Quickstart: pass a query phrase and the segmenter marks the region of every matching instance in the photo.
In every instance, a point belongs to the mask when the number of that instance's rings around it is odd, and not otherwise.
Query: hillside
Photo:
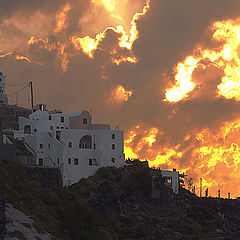
[[[164,185],[159,171],[153,170],[145,166],[140,161],[135,161],[130,165],[120,169],[112,168],[102,168],[93,176],[83,180],[67,189],[55,188],[42,188],[38,178],[28,175],[23,166],[19,162],[6,163],[0,162],[0,191],[3,195],[7,203],[11,203],[14,207],[31,218],[35,231],[42,233],[48,232],[52,239],[69,240],[146,240],[209,239],[239,239],[240,229],[239,223],[240,219],[240,200],[230,200],[206,198],[200,199],[182,188],[180,196],[174,196],[169,188]],[[15,231],[19,239],[34,239],[28,236]],[[36,240],[42,239],[37,236]]]

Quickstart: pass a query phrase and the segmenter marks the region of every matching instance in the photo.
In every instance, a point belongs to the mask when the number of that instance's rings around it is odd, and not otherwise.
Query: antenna
[[[92,107],[90,111],[91,116],[91,120],[93,124],[93,112]]]
[[[33,85],[32,80],[29,84],[30,88],[31,100],[31,106],[33,112],[34,106],[34,102],[33,89]]]

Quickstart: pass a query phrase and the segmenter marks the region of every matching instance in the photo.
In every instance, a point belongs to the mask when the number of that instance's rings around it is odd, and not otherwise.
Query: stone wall
[[[7,161],[12,161],[16,159],[16,146],[12,144],[3,144],[1,145],[0,143],[0,160]]]
[[[6,209],[5,202],[1,193],[0,194],[0,239],[3,239],[6,233],[6,227],[5,229],[6,221],[5,213]]]
[[[57,187],[61,187],[63,186],[61,173],[59,168],[55,168],[37,167],[26,167],[26,170],[29,175],[38,178],[43,188],[44,187],[48,188]]]
[[[27,117],[33,112],[29,109],[20,107],[16,105],[0,104],[0,120],[2,123],[2,128],[5,129],[12,129],[17,130],[18,128],[18,117],[20,116]]]

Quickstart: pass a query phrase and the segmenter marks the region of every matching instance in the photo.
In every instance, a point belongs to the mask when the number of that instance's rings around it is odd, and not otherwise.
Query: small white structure
[[[1,71],[0,74],[0,104],[8,104],[8,100],[7,96],[5,92],[6,88],[6,86],[5,75],[4,77]]]
[[[179,180],[179,172],[174,169],[172,170],[174,171],[162,170],[161,171],[162,177],[164,178],[165,182],[165,184],[171,187],[173,191],[173,193],[178,194],[179,194],[179,189],[180,185]]]
[[[98,168],[109,166],[122,167],[125,163],[125,158],[123,144],[123,131],[120,131],[117,126],[114,130],[110,130],[110,125],[98,124],[92,124],[91,115],[86,111],[75,112],[67,114],[64,114],[60,111],[47,111],[45,107],[37,107],[40,108],[30,115],[29,118],[19,117],[19,130],[14,132],[14,137],[24,141],[26,147],[32,152],[36,159],[36,165],[43,167],[59,167],[62,173],[63,185],[66,186],[76,183],[82,178],[86,178],[95,174]]]

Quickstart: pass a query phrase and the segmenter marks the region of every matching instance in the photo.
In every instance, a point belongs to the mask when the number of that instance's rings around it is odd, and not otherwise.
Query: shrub
[[[20,223],[25,227],[31,229],[31,224],[27,223]]]
[[[24,234],[21,232],[16,230],[13,232],[8,233],[8,236],[12,238],[18,238],[20,240],[24,240],[25,238]]]

